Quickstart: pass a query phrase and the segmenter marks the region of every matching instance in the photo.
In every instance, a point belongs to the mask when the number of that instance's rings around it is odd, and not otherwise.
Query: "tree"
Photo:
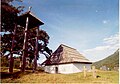
[[[11,55],[12,54],[18,54],[22,56],[23,50],[24,34],[24,28],[18,24],[17,25],[18,17],[18,13],[22,12],[21,11],[20,7],[17,8],[9,4],[9,2],[11,2],[14,0],[2,0],[1,7],[1,20],[2,32],[8,32],[6,31],[10,32],[8,34],[4,34],[2,37],[1,43],[2,47],[1,45],[1,50],[3,55],[7,52],[5,51],[9,51]],[[28,45],[27,43],[28,47],[27,49],[28,57],[30,58],[30,62],[34,59],[34,55],[36,42],[35,41],[36,33],[35,29],[37,28],[31,28],[33,29],[29,29],[28,32]],[[39,33],[38,39],[39,41],[39,45],[38,43],[39,47],[39,52],[43,52],[46,51],[49,55],[51,54],[51,50],[47,47],[48,41],[50,37],[49,36],[44,30],[40,30]],[[13,64],[12,62],[15,60],[11,60],[10,63]],[[38,60],[39,56],[39,54],[37,57]]]

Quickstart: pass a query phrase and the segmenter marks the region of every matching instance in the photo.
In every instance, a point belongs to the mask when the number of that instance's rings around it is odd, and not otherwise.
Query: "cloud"
[[[106,24],[110,21],[108,20],[103,20],[102,23],[104,24]]]
[[[88,49],[83,51],[83,52],[85,55],[86,56],[92,61],[97,61],[103,59],[108,56],[114,53],[116,49],[117,50],[119,47],[119,34],[118,33],[116,34],[106,38],[104,38],[102,44],[103,42],[103,45],[97,46],[94,48]]]
[[[107,38],[105,38],[103,39],[104,43],[112,45],[117,44],[118,44],[119,40],[119,34],[116,34]]]
[[[102,51],[110,48],[110,46],[100,46],[90,49],[85,50],[85,52],[89,52],[96,51]]]
[[[97,13],[98,11],[99,10],[94,11]]]

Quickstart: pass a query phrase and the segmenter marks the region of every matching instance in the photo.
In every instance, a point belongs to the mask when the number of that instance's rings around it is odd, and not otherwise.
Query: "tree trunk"
[[[36,70],[37,66],[37,62],[38,50],[38,37],[39,27],[37,27],[36,30],[36,41],[35,52],[34,59],[34,63],[33,72]]]

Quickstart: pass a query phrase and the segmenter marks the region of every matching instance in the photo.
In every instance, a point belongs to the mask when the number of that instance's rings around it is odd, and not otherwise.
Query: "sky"
[[[112,54],[118,49],[119,45],[119,21],[118,23],[119,17],[118,18],[119,9],[118,4],[119,4],[118,0],[23,0],[23,2],[14,2],[12,3],[16,5],[14,6],[20,6],[18,5],[25,6],[23,13],[27,11],[29,6],[33,7],[32,8],[31,10],[36,16],[36,17],[40,18],[40,20],[44,22],[44,25],[40,26],[40,28],[44,30],[49,34],[50,38],[49,42],[48,47],[54,51],[57,49],[60,44],[64,44],[74,48],[82,54],[91,61],[94,62],[103,59]],[[39,61],[40,63],[45,60],[45,58],[42,54]]]

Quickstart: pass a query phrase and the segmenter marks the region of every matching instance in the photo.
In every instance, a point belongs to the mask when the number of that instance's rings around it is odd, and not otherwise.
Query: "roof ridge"
[[[64,46],[68,48],[70,48],[76,50],[76,49],[68,46],[64,44],[59,45],[62,46]]]

